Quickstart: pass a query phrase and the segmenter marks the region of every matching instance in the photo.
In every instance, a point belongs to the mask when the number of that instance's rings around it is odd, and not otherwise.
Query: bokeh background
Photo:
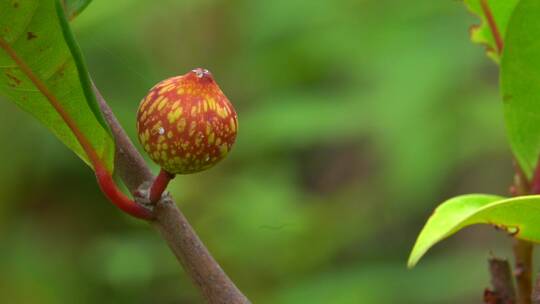
[[[512,178],[511,157],[506,142],[498,91],[496,65],[484,56],[483,48],[470,44],[467,28],[476,22],[459,1],[331,0],[320,1],[300,0],[249,1],[245,0],[117,0],[113,1],[95,0],[73,24],[93,78],[134,140],[135,115],[139,101],[155,82],[200,66],[210,69],[237,109],[240,121],[239,137],[231,155],[214,169],[200,174],[178,177],[170,187],[180,206],[217,259],[254,303],[282,304],[425,303],[480,303],[482,291],[489,283],[486,260],[490,255],[507,256],[511,239],[489,227],[471,227],[435,247],[414,270],[406,270],[406,260],[416,236],[432,210],[440,201],[458,194],[477,192],[505,194]],[[39,124],[5,99],[0,101],[0,283],[0,303],[201,303],[201,299],[163,242],[151,228],[118,212],[99,192],[90,169]]]

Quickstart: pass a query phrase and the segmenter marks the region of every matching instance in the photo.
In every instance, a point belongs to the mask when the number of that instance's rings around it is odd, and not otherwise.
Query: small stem
[[[494,17],[488,4],[487,0],[481,0],[481,6],[491,31],[497,48],[497,53],[500,54],[502,53],[503,45],[503,40],[501,35],[499,31]]]
[[[535,284],[533,293],[532,298],[532,303],[535,304],[540,304],[540,275],[537,274],[537,278]]]
[[[126,213],[140,219],[149,220],[153,219],[153,215],[150,210],[138,204],[132,200],[119,190],[114,181],[111,174],[104,168],[100,166],[94,167],[98,184],[101,190],[105,195],[113,204]]]
[[[158,176],[155,179],[150,189],[149,199],[152,204],[156,203],[161,197],[163,193],[166,189],[169,182],[176,176],[173,174],[168,172],[163,169],[161,169]]]
[[[516,239],[514,243],[513,249],[515,258],[515,275],[517,286],[518,301],[516,302],[519,304],[531,304],[532,286],[532,255],[533,247],[532,243],[522,240]]]
[[[525,174],[515,159],[513,161],[514,172],[515,171],[512,187],[511,185],[510,190],[510,194],[513,196],[517,196],[526,195],[535,192],[532,192],[531,187]]]
[[[532,243],[523,240],[515,239],[514,241],[513,250],[515,261],[515,268],[514,273],[517,285],[517,304],[531,304],[532,288],[532,282],[533,278],[532,273],[532,256],[534,247]],[[531,194],[536,194],[538,193],[534,185],[530,185],[523,171],[515,159],[514,161],[514,167],[515,171],[512,195],[517,196]],[[537,168],[534,179],[539,179],[537,177],[539,169]]]
[[[530,193],[533,194],[540,194],[540,157],[539,159],[537,162],[537,163],[530,186]]]
[[[536,288],[533,295],[532,288],[533,275],[532,272],[532,255],[534,247],[532,243],[522,240],[516,239],[514,243],[513,250],[515,258],[515,275],[518,288],[518,304],[531,304],[531,297],[538,297],[539,293],[538,286],[534,287]],[[513,195],[540,194],[540,167],[537,163],[532,181],[529,185],[523,172],[516,162],[514,163],[516,170],[514,189],[517,191]]]
[[[485,294],[485,303],[490,303],[486,297],[487,294],[491,297],[495,297],[497,303],[515,303],[515,291],[511,273],[510,266],[507,260],[492,258],[488,260],[491,277],[491,281],[493,289],[493,292],[489,292]]]

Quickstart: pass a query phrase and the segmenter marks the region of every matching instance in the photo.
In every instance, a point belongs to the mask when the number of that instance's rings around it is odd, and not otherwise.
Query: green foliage
[[[531,178],[540,154],[540,116],[538,79],[540,79],[540,44],[538,40],[540,33],[540,22],[537,17],[540,12],[540,2],[533,0],[522,0],[516,5],[517,1],[493,1],[489,3],[500,31],[505,38],[500,67],[501,71],[501,83],[504,105],[504,115],[508,132],[508,136],[512,150],[520,166],[528,178]],[[540,223],[531,215],[537,211],[539,196],[525,196],[505,200],[495,196],[477,195],[466,195],[450,199],[439,206],[428,221],[420,234],[409,259],[409,267],[414,266],[427,250],[440,241],[467,226],[479,223],[488,223],[505,229],[514,230],[517,237],[536,242],[540,242]],[[472,35],[474,42],[486,43],[490,49],[494,49],[493,36],[483,16],[483,25],[475,30]],[[467,1],[467,6],[474,12],[482,16],[480,1]]]
[[[523,196],[506,199],[497,196],[477,194],[470,194],[452,198],[441,204],[430,218],[421,232],[412,251],[408,263],[409,267],[413,267],[429,248],[438,242],[446,238],[465,227],[475,224],[490,224],[502,229],[518,238],[535,242],[540,242],[540,226],[538,223],[538,213],[540,201],[540,196],[536,195],[528,196]]]
[[[6,48],[0,49],[0,93],[34,116],[52,131],[56,136],[85,161],[88,163],[88,159],[71,130],[50,103],[50,98],[46,97],[30,78],[30,73],[55,97],[88,140],[109,169],[113,167],[114,144],[100,113],[94,96],[91,91],[89,79],[77,46],[71,34],[61,8],[52,0],[14,1],[0,0],[0,33],[10,49],[11,55]],[[80,11],[84,6],[77,2],[69,11]],[[14,55],[28,66],[29,71],[25,71]]]
[[[471,28],[471,40],[475,43],[485,45],[488,56],[497,62],[500,62],[500,57],[497,51],[495,40],[484,13],[481,3],[484,0],[464,0],[465,4],[470,11],[481,19],[481,24]],[[490,0],[486,1],[495,20],[502,39],[505,40],[508,22],[512,14],[512,12],[519,0]]]
[[[474,194],[470,194],[452,198],[441,204],[434,212],[422,230],[414,246],[408,262],[409,267],[414,267],[419,260],[433,245],[469,225],[483,222],[483,216],[490,216],[492,211],[490,207],[492,203],[496,203],[504,199],[500,197],[492,195]]]
[[[175,179],[170,188],[185,213],[216,258],[254,303],[301,303],[364,304],[411,303],[420,304],[475,303],[488,278],[485,263],[486,250],[478,244],[492,243],[491,250],[500,255],[507,240],[487,227],[479,225],[434,249],[449,249],[436,252],[410,272],[403,265],[419,226],[437,201],[453,193],[504,191],[512,174],[497,90],[490,79],[480,76],[493,71],[493,64],[485,59],[482,49],[469,42],[467,28],[475,19],[454,1],[379,1],[333,0],[218,1],[164,0],[159,4],[146,0],[94,1],[72,24],[93,77],[127,131],[135,138],[134,119],[138,102],[155,82],[199,66],[209,68],[239,112],[241,131],[230,157],[212,171]],[[0,268],[10,275],[0,277],[0,298],[16,303],[199,303],[203,302],[161,239],[145,225],[117,215],[108,204],[100,204],[93,178],[55,138],[4,98],[0,103],[0,142],[11,141],[0,149],[0,158],[11,160],[0,165]],[[32,183],[32,192],[19,186]],[[457,268],[469,270],[465,277]],[[141,269],[129,269],[141,262]],[[14,128],[21,135],[13,138]]]
[[[540,2],[533,0],[522,0],[516,8],[510,21],[501,63],[501,83],[504,105],[504,110],[509,139],[513,152],[526,175],[530,178],[537,163],[540,152],[540,88],[539,84],[540,74],[540,44],[538,38],[540,34]]]

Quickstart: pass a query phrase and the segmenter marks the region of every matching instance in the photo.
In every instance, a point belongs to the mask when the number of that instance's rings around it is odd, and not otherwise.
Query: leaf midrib
[[[31,68],[27,65],[23,59],[19,57],[17,53],[7,41],[2,37],[0,37],[0,46],[15,63],[17,66],[34,85],[47,99],[51,105],[61,117],[70,129],[76,138],[94,167],[101,162],[96,152],[88,140],[80,130],[75,122],[63,107],[54,94],[50,91],[45,83],[37,76],[33,72]]]

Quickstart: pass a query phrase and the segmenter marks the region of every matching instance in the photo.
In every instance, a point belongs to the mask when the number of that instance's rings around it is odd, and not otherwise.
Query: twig
[[[491,282],[493,289],[493,291],[486,290],[484,298],[484,303],[498,303],[511,304],[515,303],[516,296],[510,268],[508,261],[502,259],[492,258],[488,260],[491,277]]]
[[[530,193],[533,194],[540,194],[540,156],[536,166],[535,171],[533,174],[533,176],[532,180],[530,184]]]
[[[218,263],[212,257],[186,219],[170,198],[164,198],[156,206],[155,211],[157,220],[154,224],[184,267],[194,283],[198,286],[209,303],[249,303],[248,299],[238,290],[234,284],[227,276]]]
[[[532,286],[532,257],[533,245],[529,242],[516,239],[513,248],[515,260],[515,269],[514,273],[516,278],[518,299],[517,304],[531,304]]]
[[[533,244],[527,241],[516,239],[515,238],[513,246],[513,251],[515,262],[515,267],[514,274],[516,279],[517,289],[517,304],[531,304],[532,288],[532,262]],[[515,159],[513,163],[515,172],[514,179],[514,184],[512,187],[513,191],[511,191],[513,196],[526,195],[530,193],[534,193],[534,188],[529,183],[523,171]]]
[[[149,200],[151,204],[155,203],[159,200],[166,189],[170,181],[175,178],[175,174],[172,174],[168,172],[163,169],[161,169],[158,175],[155,179],[153,183],[150,188],[149,195]]]
[[[540,193],[540,158],[537,163],[531,184],[530,189],[531,187],[531,193],[538,194]],[[535,284],[534,285],[534,289],[532,293],[532,303],[536,304],[540,304],[540,275],[537,275]]]
[[[532,268],[533,258],[532,256],[534,247],[532,243],[516,239],[513,248],[515,259],[515,275],[518,288],[518,304],[530,304],[532,300],[531,297],[539,295],[539,291],[535,290],[533,295],[532,286],[533,277]],[[516,173],[514,181],[516,191],[518,192],[513,195],[540,194],[540,161],[537,165],[530,185],[523,171],[515,161],[514,165]]]
[[[537,275],[537,276],[536,280],[532,297],[532,303],[535,304],[540,304],[540,275]]]
[[[151,223],[161,234],[194,283],[200,290],[203,296],[209,304],[250,304],[249,300],[245,297],[210,254],[185,217],[178,208],[170,196],[166,195],[154,205],[155,220]],[[155,178],[139,153],[117,120],[112,111],[96,87],[93,87],[101,110],[110,127],[115,140],[117,149],[115,157],[115,166],[119,175],[131,192],[136,193],[141,187],[150,185]]]

